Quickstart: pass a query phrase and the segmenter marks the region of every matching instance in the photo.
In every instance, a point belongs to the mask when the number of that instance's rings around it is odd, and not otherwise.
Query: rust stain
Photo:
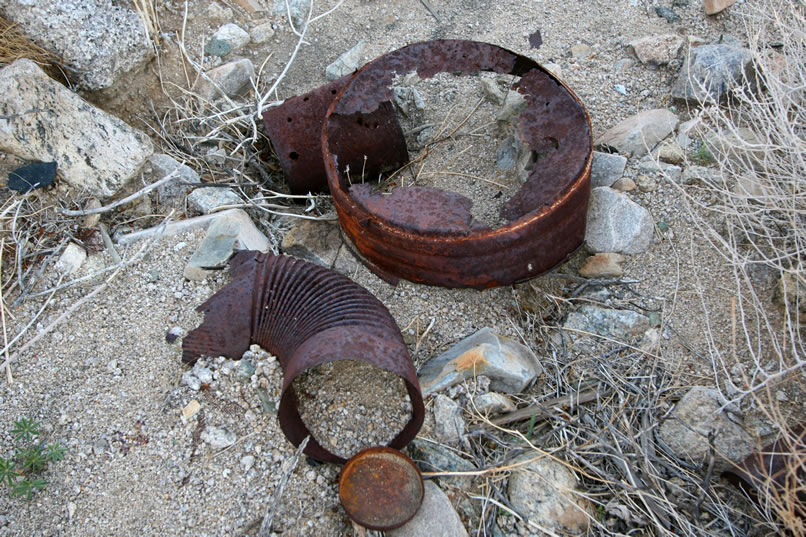
[[[478,348],[473,348],[458,356],[456,360],[456,368],[458,371],[471,370],[478,372],[483,370],[489,363],[484,356],[482,351]]]

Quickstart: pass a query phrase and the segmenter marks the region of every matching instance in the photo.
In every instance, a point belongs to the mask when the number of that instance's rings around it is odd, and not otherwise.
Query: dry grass
[[[27,58],[35,62],[48,72],[53,77],[62,81],[66,78],[60,67],[62,61],[58,56],[36,44],[26,37],[16,24],[0,16],[0,68],[11,63],[20,58]]]

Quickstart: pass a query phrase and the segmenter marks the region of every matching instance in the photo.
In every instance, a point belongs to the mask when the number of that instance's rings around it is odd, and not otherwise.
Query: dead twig
[[[284,465],[285,469],[284,473],[276,489],[258,532],[258,537],[268,537],[271,533],[272,522],[277,509],[285,487],[287,483],[294,471],[302,454],[310,439],[308,435],[299,445],[291,459],[287,460]]]

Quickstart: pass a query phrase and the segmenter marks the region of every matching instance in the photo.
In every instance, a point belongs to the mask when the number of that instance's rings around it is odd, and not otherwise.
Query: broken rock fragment
[[[522,391],[543,371],[535,354],[527,347],[511,339],[498,335],[487,327],[464,339],[444,353],[432,359],[421,368],[419,375],[422,390],[425,395],[433,393],[480,375],[484,375],[490,378],[490,390],[513,394]]]
[[[0,116],[0,149],[24,159],[58,163],[61,174],[65,181],[77,190],[102,198],[113,196],[120,191],[139,170],[153,151],[152,141],[145,133],[128,125],[119,119],[91,105],[69,90],[46,75],[38,65],[28,59],[21,59],[0,70]]]
[[[596,140],[596,146],[608,150],[614,150],[625,156],[642,156],[647,153],[659,142],[673,132],[678,123],[677,115],[666,109],[655,109],[645,111],[626,119],[612,127]]]

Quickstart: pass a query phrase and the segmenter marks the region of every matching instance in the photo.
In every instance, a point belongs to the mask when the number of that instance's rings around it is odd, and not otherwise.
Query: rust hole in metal
[[[281,428],[288,439],[297,447],[310,432],[301,417],[297,403],[298,397],[293,385],[295,379],[306,371],[333,360],[358,360],[390,372],[402,379],[411,405],[411,417],[389,444],[392,448],[403,448],[417,433],[424,419],[424,408],[418,379],[410,356],[395,321],[382,303],[364,288],[336,272],[292,257],[278,256],[251,251],[239,251],[230,261],[232,281],[196,309],[205,314],[204,322],[183,339],[183,362],[193,363],[202,355],[239,359],[253,342],[276,355],[283,370],[283,381],[278,417]],[[306,454],[323,461],[344,463],[346,459],[322,446],[313,435],[305,450]]]
[[[393,282],[400,277],[422,283],[452,287],[483,288],[509,284],[535,277],[558,264],[583,243],[588,196],[592,146],[589,118],[578,98],[559,80],[530,59],[492,45],[470,41],[443,40],[411,45],[370,62],[343,86],[329,109],[322,135],[322,147],[329,184],[342,228],[355,249],[375,272]],[[523,186],[501,200],[500,221],[491,225],[472,216],[473,202],[466,196],[434,187],[391,182],[391,190],[371,186],[354,165],[346,166],[342,155],[355,153],[352,141],[366,115],[387,111],[395,97],[395,80],[413,73],[424,79],[443,73],[474,75],[482,71],[518,77],[510,90],[522,95],[526,106],[519,114],[513,142],[526,144],[524,168],[528,173]],[[368,146],[369,163],[375,168],[385,157],[374,154]],[[492,192],[488,199],[499,200],[502,192]]]

